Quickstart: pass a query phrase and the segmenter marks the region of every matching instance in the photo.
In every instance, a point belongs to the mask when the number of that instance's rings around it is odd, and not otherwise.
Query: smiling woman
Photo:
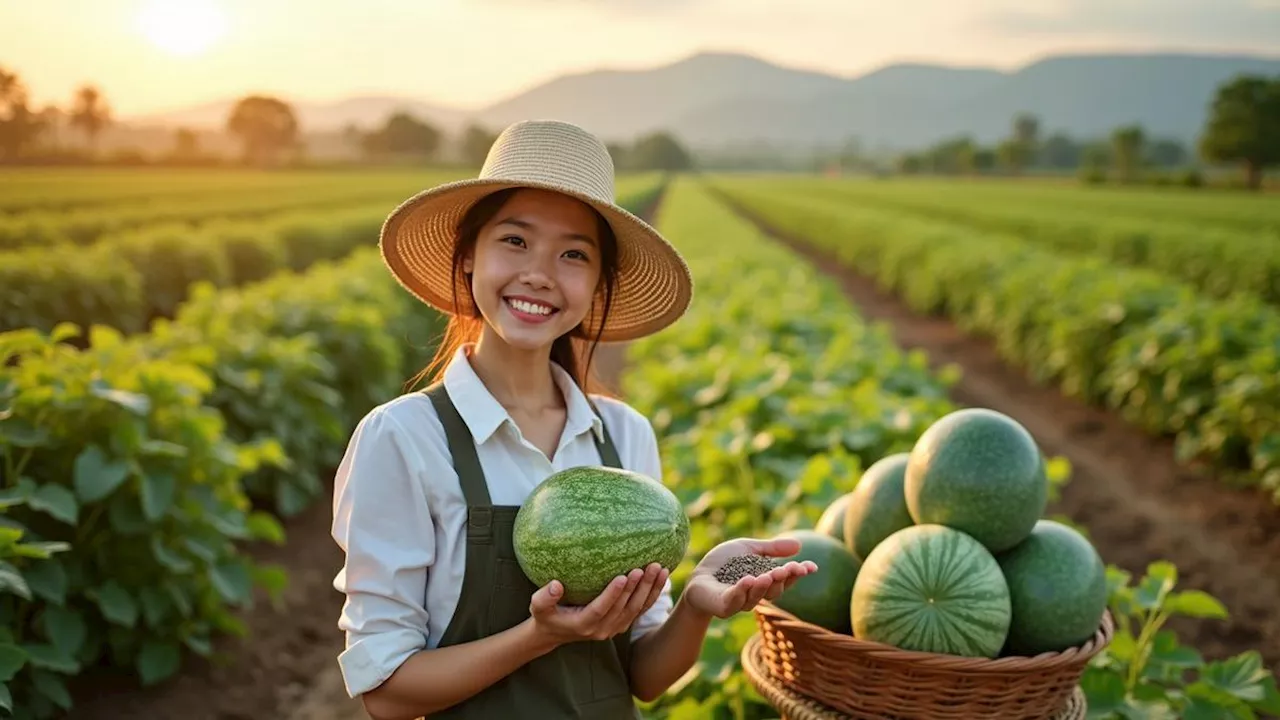
[[[139,29],[154,45],[174,55],[196,55],[206,51],[226,32],[226,15],[216,0],[151,0],[138,17]]]

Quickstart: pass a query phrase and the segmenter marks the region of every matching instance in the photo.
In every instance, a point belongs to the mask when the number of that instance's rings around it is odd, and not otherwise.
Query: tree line
[[[1009,135],[994,145],[983,146],[967,135],[948,138],[922,150],[899,155],[895,168],[901,173],[972,174],[999,172],[1016,175],[1032,170],[1077,170],[1086,182],[1097,183],[1111,179],[1123,183],[1141,182],[1149,171],[1183,170],[1182,183],[1199,186],[1204,180],[1194,166],[1196,161],[1238,165],[1243,169],[1245,186],[1259,189],[1265,169],[1280,164],[1280,78],[1242,75],[1220,84],[1211,103],[1205,125],[1194,148],[1173,139],[1153,137],[1138,123],[1115,127],[1107,137],[1080,141],[1060,132],[1042,136],[1040,119],[1031,113],[1019,113],[1012,121]],[[858,163],[858,157],[847,154],[838,160],[844,170]]]
[[[92,85],[84,85],[77,89],[68,107],[64,109],[50,103],[37,110],[30,106],[27,89],[17,74],[0,67],[0,161],[13,162],[22,157],[25,151],[39,143],[51,130],[65,123],[73,130],[82,133],[91,148],[95,146],[101,133],[111,123],[111,111],[99,89]]]
[[[114,122],[112,112],[101,90],[89,84],[79,89],[66,111],[51,103],[38,111],[31,108],[27,88],[16,73],[0,68],[0,163],[36,162],[56,158],[85,162],[100,161],[97,150],[99,137]],[[436,124],[403,110],[390,113],[381,124],[368,129],[349,124],[339,132],[341,142],[358,156],[359,162],[370,164],[449,164],[482,165],[498,132],[473,121],[452,138]],[[257,167],[293,166],[307,162],[304,130],[294,107],[285,100],[269,95],[255,94],[240,98],[230,109],[221,129],[239,145],[239,153],[231,163]],[[670,133],[656,132],[639,137],[631,143],[610,142],[609,148],[620,170],[680,170],[692,167],[692,154]],[[173,131],[168,151],[150,161],[182,165],[227,164],[200,146],[199,136],[195,130],[180,127]],[[88,149],[87,155],[69,153],[59,146],[60,130],[65,126],[81,133]],[[122,154],[126,161],[139,165],[148,162],[138,151]]]

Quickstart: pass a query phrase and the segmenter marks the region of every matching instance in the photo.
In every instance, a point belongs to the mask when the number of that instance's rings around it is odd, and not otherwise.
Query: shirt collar
[[[570,432],[569,437],[574,437],[588,430],[592,431],[598,440],[603,442],[603,424],[599,416],[592,408],[586,396],[566,370],[552,361],[551,366],[553,377],[566,400],[567,412],[566,427]]]
[[[446,369],[443,380],[444,386],[476,443],[483,444],[506,422],[514,423],[508,412],[493,396],[473,370],[466,353],[475,345],[467,344],[457,350]],[[551,366],[553,379],[565,398],[566,404],[566,437],[575,437],[589,429],[603,442],[603,423],[588,402],[587,397],[563,368],[552,361]]]

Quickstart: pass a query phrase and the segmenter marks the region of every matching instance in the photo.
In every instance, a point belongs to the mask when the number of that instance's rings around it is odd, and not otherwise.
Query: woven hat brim
[[[446,313],[455,314],[451,284],[451,267],[457,224],[474,203],[490,193],[509,188],[537,188],[561,193],[581,200],[599,211],[614,231],[618,246],[617,285],[600,340],[605,343],[632,340],[660,331],[675,322],[686,311],[692,299],[692,277],[686,262],[655,228],[624,208],[552,183],[490,179],[466,179],[440,185],[409,198],[389,214],[382,228],[379,243],[382,258],[399,284],[423,302]],[[586,336],[595,338],[603,309],[597,301],[583,324]],[[465,304],[469,297],[465,283],[460,279],[457,298]],[[470,314],[470,308],[464,308],[461,314]]]

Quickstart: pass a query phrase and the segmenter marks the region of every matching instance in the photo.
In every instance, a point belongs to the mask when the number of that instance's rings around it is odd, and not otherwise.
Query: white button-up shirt
[[[426,394],[414,391],[372,409],[357,425],[335,478],[332,536],[347,555],[333,586],[347,596],[338,626],[346,633],[346,649],[338,657],[348,693],[353,698],[380,685],[414,652],[437,647],[457,605],[465,568],[467,508],[439,418]],[[575,466],[602,464],[591,434],[604,439],[600,421],[569,374],[552,362],[552,373],[567,402],[567,420],[552,461],[524,438],[513,419],[485,387],[469,363],[464,346],[452,359],[442,380],[472,436],[494,505],[521,505],[533,489],[552,473]],[[661,464],[654,432],[647,419],[621,400],[592,396],[616,445],[623,468],[661,480]],[[673,605],[670,579],[658,601],[633,625],[633,639],[663,623]]]

